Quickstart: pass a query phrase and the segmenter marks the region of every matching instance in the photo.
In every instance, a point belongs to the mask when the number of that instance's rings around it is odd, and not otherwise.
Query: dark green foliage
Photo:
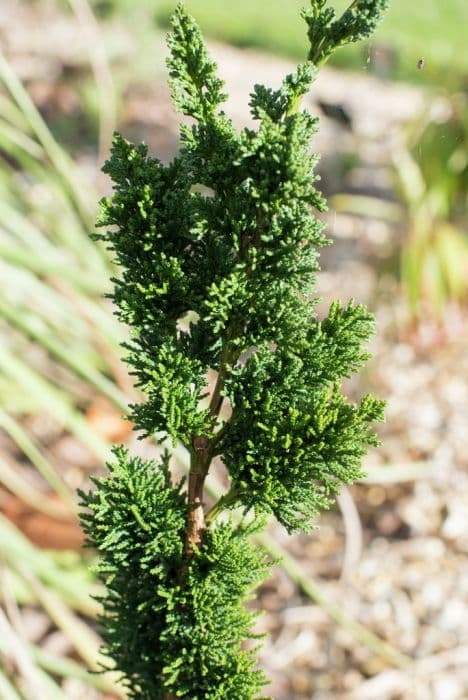
[[[360,462],[368,444],[376,444],[375,437],[368,430],[368,422],[382,419],[383,403],[368,396],[356,407],[348,404],[339,392],[339,378],[350,375],[368,355],[359,351],[359,340],[367,340],[373,329],[373,319],[363,308],[350,305],[344,309],[334,303],[327,320],[312,324],[305,339],[300,339],[292,348],[277,348],[275,352],[264,350],[255,353],[245,368],[234,369],[226,385],[233,408],[233,416],[218,446],[231,477],[239,501],[245,506],[272,513],[289,530],[308,529],[311,519],[330,504],[330,494],[336,494],[340,483],[349,483],[362,475]]]
[[[100,556],[97,572],[105,585],[104,612],[101,622],[105,633],[106,651],[123,674],[131,690],[130,696],[155,699],[164,697],[160,669],[149,675],[148,670],[161,653],[161,635],[167,629],[168,597],[173,595],[174,583],[182,557],[183,541],[182,537],[185,524],[185,499],[180,490],[172,487],[166,457],[158,464],[129,457],[124,449],[118,447],[115,451],[115,462],[109,464],[110,477],[95,480],[96,490],[86,495],[82,494],[83,504],[90,509],[82,515],[82,523],[90,545],[99,550]]]
[[[216,65],[209,56],[199,29],[190,16],[186,14],[180,5],[172,19],[173,32],[168,36],[168,45],[171,51],[171,55],[168,61],[171,88],[175,107],[181,112],[200,120],[207,119],[212,116],[215,110],[227,97],[222,91],[224,83],[216,76]]]
[[[261,522],[234,529],[231,524],[220,525],[208,533],[202,551],[190,561],[183,586],[179,580],[186,514],[186,502],[180,488],[171,486],[167,456],[158,463],[129,457],[123,448],[115,448],[115,462],[109,464],[110,477],[95,479],[96,490],[83,496],[83,505],[90,509],[82,517],[83,527],[89,538],[88,544],[98,549],[101,556],[96,570],[106,587],[102,624],[105,631],[106,651],[123,674],[131,697],[159,700],[170,690],[185,700],[223,700],[229,697],[247,700],[265,684],[263,675],[254,669],[255,662],[251,652],[239,650],[241,643],[252,636],[249,632],[254,616],[241,605],[248,593],[266,577],[268,566],[262,550],[252,545],[248,537],[262,526]]]
[[[242,605],[248,593],[266,577],[268,567],[263,551],[249,542],[249,536],[265,526],[261,521],[257,524],[235,528],[229,523],[219,525],[207,533],[203,547],[198,556],[191,559],[188,570],[186,587],[177,590],[173,598],[173,610],[161,641],[168,644],[167,661],[163,671],[168,678],[167,685],[177,691],[177,695],[188,700],[223,700],[230,697],[248,700],[254,696],[266,682],[262,673],[255,669],[254,649],[250,651],[240,651],[240,645],[244,640],[258,638],[248,632],[256,616],[246,610]]]
[[[313,47],[308,62],[286,77],[278,91],[256,85],[249,104],[257,126],[237,132],[229,118],[218,107],[226,97],[196,25],[180,5],[174,16],[168,65],[174,103],[193,123],[181,127],[181,152],[169,166],[148,155],[146,145],[134,146],[116,134],[111,155],[103,170],[114,180],[114,197],[102,201],[99,236],[114,253],[119,272],[113,297],[120,319],[132,329],[126,357],[147,400],[131,408],[130,417],[143,435],[182,442],[192,455],[188,491],[170,483],[167,455],[157,464],[131,458],[119,448],[109,478],[96,480],[96,491],[82,498],[90,510],[82,517],[90,543],[102,554],[98,571],[106,586],[103,621],[108,654],[123,674],[131,697],[198,700],[252,700],[265,683],[251,653],[240,646],[248,637],[253,617],[242,606],[251,589],[261,581],[268,569],[263,552],[248,543],[260,513],[273,514],[289,530],[308,529],[320,510],[328,506],[341,485],[361,475],[360,461],[369,444],[377,444],[369,424],[382,418],[382,403],[368,396],[355,406],[341,394],[341,381],[357,370],[368,357],[363,347],[374,331],[373,317],[361,306],[333,304],[325,320],[315,315],[314,285],[320,247],[328,243],[316,212],[325,210],[325,202],[315,186],[316,157],[311,150],[318,119],[298,108],[320,65],[337,45],[368,35],[383,10],[385,2],[354,2],[340,20],[318,0],[304,13]],[[213,455],[221,456],[231,479],[231,490],[203,523],[203,484]],[[242,507],[255,524],[248,528],[215,521],[222,507]],[[231,403],[232,415],[224,424],[219,417],[221,402]],[[207,376],[215,370],[219,378],[208,403]]]

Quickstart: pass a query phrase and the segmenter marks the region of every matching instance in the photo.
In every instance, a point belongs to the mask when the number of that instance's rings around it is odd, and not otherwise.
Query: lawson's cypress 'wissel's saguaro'
[[[340,484],[351,482],[362,473],[360,463],[368,445],[377,443],[369,425],[382,417],[383,403],[368,395],[356,406],[341,394],[341,381],[359,368],[368,356],[362,348],[374,331],[374,319],[361,305],[333,303],[326,318],[317,320],[313,298],[319,248],[328,242],[313,211],[323,211],[326,204],[314,185],[316,157],[310,151],[318,120],[299,106],[321,66],[338,46],[367,37],[373,31],[387,4],[385,0],[355,0],[339,19],[323,0],[313,0],[303,13],[310,42],[309,58],[275,90],[256,84],[249,106],[258,126],[237,131],[220,106],[226,98],[222,84],[193,19],[179,5],[173,17],[168,65],[175,108],[193,120],[181,128],[181,151],[169,166],[148,155],[146,145],[134,146],[117,134],[104,170],[114,181],[114,197],[103,200],[99,236],[113,252],[118,269],[113,297],[120,319],[133,330],[125,347],[128,362],[146,401],[130,407],[129,416],[142,435],[185,445],[191,456],[187,482],[173,485],[168,452],[153,462],[133,457],[122,447],[116,447],[108,476],[95,480],[95,490],[82,496],[85,509],[81,519],[90,544],[99,552],[98,573],[105,585],[102,621],[106,653],[123,676],[130,697],[152,700],[250,700],[258,697],[266,681],[245,641],[252,638],[254,615],[243,607],[246,599],[268,573],[269,563],[264,551],[252,542],[252,534],[264,527],[266,516],[274,516],[288,531],[307,530],[321,509],[328,507]],[[222,459],[231,480],[225,495],[209,511],[205,505],[204,482],[214,457]],[[216,385],[209,392],[206,376],[216,370]],[[231,406],[230,418],[220,418],[222,404]],[[231,513],[236,507],[244,513],[241,521]]]

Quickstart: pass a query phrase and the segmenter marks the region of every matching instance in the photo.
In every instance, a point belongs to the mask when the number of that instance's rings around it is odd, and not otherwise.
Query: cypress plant
[[[317,157],[310,151],[318,120],[299,106],[320,68],[337,47],[370,36],[386,8],[387,0],[355,0],[339,18],[324,0],[313,0],[303,12],[311,47],[307,59],[275,90],[256,84],[249,105],[258,128],[237,131],[220,106],[227,96],[195,22],[179,4],[173,17],[168,65],[174,105],[193,122],[181,126],[181,150],[169,166],[150,156],[145,144],[134,146],[116,133],[111,154],[103,169],[114,181],[114,195],[102,201],[98,237],[112,250],[119,273],[112,296],[120,319],[132,329],[125,356],[146,401],[130,407],[129,417],[143,437],[154,437],[167,447],[159,460],[143,461],[117,446],[107,476],[94,480],[95,488],[83,496],[82,522],[90,545],[99,551],[97,571],[104,584],[102,623],[106,653],[121,673],[130,697],[148,700],[252,700],[267,682],[256,666],[255,643],[246,646],[255,617],[243,604],[268,573],[271,562],[251,538],[272,515],[290,532],[307,531],[321,509],[328,508],[340,486],[361,476],[361,456],[377,441],[369,424],[382,418],[383,402],[367,395],[356,405],[344,397],[340,385],[369,357],[363,348],[375,329],[373,316],[360,304],[333,302],[326,318],[319,320],[314,310],[314,286],[319,248],[328,243],[315,212],[325,211],[325,201],[315,186]],[[210,510],[205,507],[204,483],[214,457],[220,457],[230,477],[229,489]],[[178,483],[171,474],[169,445],[183,444],[191,455],[188,479]],[[209,391],[207,377],[214,369],[217,384]],[[222,405],[230,406],[230,418],[219,417]]]

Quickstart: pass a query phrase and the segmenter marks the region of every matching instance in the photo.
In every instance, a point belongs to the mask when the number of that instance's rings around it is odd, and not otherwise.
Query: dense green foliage
[[[82,497],[89,510],[82,518],[90,543],[101,552],[100,574],[106,586],[103,619],[108,652],[126,680],[131,697],[200,699],[255,698],[264,682],[251,654],[240,645],[248,636],[253,617],[242,606],[249,591],[268,571],[264,554],[248,541],[253,531],[263,525],[262,513],[272,513],[288,530],[307,529],[321,508],[327,507],[340,484],[350,482],[360,474],[360,460],[368,445],[376,442],[368,424],[382,417],[382,403],[370,396],[353,406],[341,393],[340,384],[368,358],[362,346],[373,332],[374,321],[362,306],[333,304],[326,319],[319,320],[314,311],[313,291],[319,247],[327,243],[320,221],[312,213],[326,207],[314,185],[316,157],[310,151],[317,120],[299,109],[301,96],[308,90],[318,68],[336,47],[371,33],[386,4],[378,0],[356,1],[337,21],[321,0],[315,0],[304,14],[312,43],[308,62],[286,77],[279,91],[256,85],[250,107],[259,128],[237,131],[220,106],[226,95],[194,21],[179,7],[173,19],[169,60],[170,82],[175,106],[194,123],[182,126],[180,155],[168,166],[148,156],[145,145],[135,147],[117,135],[105,170],[116,184],[113,198],[104,200],[99,225],[106,229],[99,236],[113,252],[120,271],[113,297],[121,320],[133,329],[126,356],[147,401],[131,407],[130,417],[143,435],[182,442],[192,455],[187,491],[171,483],[167,454],[159,463],[144,463],[118,448],[110,477],[96,481],[96,491]],[[231,489],[204,519],[203,486],[212,458],[220,455],[230,475]],[[236,527],[232,518],[220,524],[217,515],[224,509],[241,506],[252,525]],[[219,377],[208,404],[207,374],[214,369]],[[231,406],[230,419],[219,418],[222,402]]]
[[[264,578],[267,568],[264,555],[247,540],[257,526],[235,528],[228,523],[209,531],[202,551],[188,563],[185,586],[174,585],[183,557],[183,535],[185,526],[186,502],[180,488],[171,485],[167,454],[158,463],[131,458],[124,449],[117,447],[109,478],[95,479],[97,489],[85,498],[90,511],[83,516],[84,528],[102,555],[96,570],[106,585],[105,614],[101,620],[105,630],[106,650],[128,680],[131,696],[154,700],[164,698],[167,687],[174,687],[184,698],[220,700],[231,697],[246,699],[264,683],[261,673],[253,669],[252,652],[239,650],[241,642],[250,637],[249,631],[254,617],[240,604],[253,586]]]

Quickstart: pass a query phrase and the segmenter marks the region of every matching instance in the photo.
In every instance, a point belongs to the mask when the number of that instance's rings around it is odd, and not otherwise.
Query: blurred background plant
[[[93,424],[93,404],[101,396],[117,417],[128,401],[119,383],[124,374],[120,367],[119,350],[120,330],[102,299],[109,268],[105,253],[90,241],[88,234],[93,225],[98,195],[88,178],[56,140],[5,57],[0,55],[0,76],[3,86],[0,105],[0,269],[2,292],[0,299],[0,379],[1,389],[0,424],[2,431],[0,473],[2,504],[0,551],[4,611],[0,615],[0,654],[5,661],[0,676],[0,697],[69,698],[66,682],[123,696],[109,677],[88,674],[80,662],[97,671],[99,660],[99,638],[86,621],[94,620],[98,606],[89,596],[99,592],[87,568],[86,559],[72,551],[60,557],[60,550],[79,547],[81,538],[76,527],[76,472],[61,465],[66,457],[67,443],[56,442],[58,437],[73,436],[85,449],[84,459],[96,467],[108,456],[107,435]],[[76,659],[37,646],[33,636],[60,630]],[[37,605],[43,609],[46,618],[36,617],[36,630],[32,637],[24,632]]]
[[[386,202],[370,193],[364,196],[346,189],[346,182],[352,182],[354,169],[363,165],[357,151],[351,159],[348,154],[349,165],[343,178],[343,190],[332,197],[332,206],[339,211],[370,218],[380,211],[380,217],[401,229],[402,235],[393,257],[382,266],[383,270],[390,270],[400,282],[407,305],[407,319],[414,328],[430,319],[442,328],[455,310],[460,314],[468,296],[468,114],[466,93],[460,91],[450,94],[437,92],[426,99],[426,107],[417,118],[410,121],[392,141],[390,168],[393,185],[392,201]]]
[[[412,317],[420,320],[425,313],[432,312],[442,323],[449,303],[461,305],[467,301],[468,289],[468,115],[466,94],[460,92],[436,100],[410,129],[404,146],[400,150],[396,149],[393,160],[397,182],[397,191],[405,207],[405,238],[401,253],[401,278]]]
[[[100,197],[108,186],[98,173],[116,123],[130,139],[145,139],[164,160],[176,151],[178,137],[164,85],[163,28],[175,3],[125,0],[15,0],[0,7],[0,161],[0,508],[0,698],[123,698],[114,677],[87,673],[97,668],[99,639],[94,620],[99,605],[89,596],[100,592],[88,568],[93,554],[81,551],[81,534],[76,523],[76,489],[104,464],[111,442],[133,440],[131,426],[119,417],[136,394],[120,358],[123,333],[104,297],[110,266],[106,252],[89,239]],[[341,54],[341,63],[360,71],[360,79],[329,71],[327,79],[341,97],[343,84],[361,102],[362,74],[369,74],[394,95],[393,79],[413,81],[421,109],[400,119],[390,135],[391,149],[377,158],[384,185],[376,196],[375,187],[347,188],[366,159],[376,159],[363,130],[354,135],[354,114],[344,98],[318,94],[314,111],[322,113],[324,141],[323,186],[340,218],[335,227],[332,213],[329,226],[338,243],[332,250],[332,285],[351,277],[351,294],[358,280],[343,264],[358,251],[367,269],[383,271],[398,302],[395,325],[381,324],[393,344],[408,316],[416,326],[432,316],[442,323],[447,305],[457,304],[461,315],[465,314],[468,273],[466,202],[468,138],[466,86],[468,58],[464,49],[467,8],[464,0],[417,2],[408,7],[404,0],[393,0],[392,8],[373,45],[363,53]],[[281,532],[263,542],[273,554],[284,556],[275,584],[298,606],[311,599],[339,628],[337,647],[352,657],[356,638],[360,643],[353,669],[355,685],[390,666],[405,669],[414,650],[384,643],[388,630],[374,621],[365,627],[357,621],[370,619],[353,607],[350,616],[335,566],[347,580],[360,557],[359,543],[368,524],[382,535],[370,512],[404,491],[382,491],[381,480],[416,483],[431,472],[426,453],[413,445],[406,450],[389,448],[385,460],[392,463],[391,478],[384,468],[370,464],[367,484],[353,492],[362,510],[360,518],[351,495],[344,492],[338,514],[324,517],[321,538],[297,541],[290,552],[281,548]],[[188,2],[208,36],[235,44],[301,58],[305,41],[296,10],[303,2],[240,1],[235,8],[212,0]],[[241,53],[232,54],[221,45],[214,51],[247,75],[249,84],[258,80],[256,68],[275,74],[274,58],[263,60],[255,53],[247,67]],[[368,218],[376,231],[386,226],[386,244],[365,246],[361,225]],[[293,680],[280,697],[313,697],[305,681]],[[314,655],[309,636],[299,635],[288,648]],[[278,650],[289,637],[286,623],[273,650],[265,651],[282,668]],[[385,295],[375,280],[366,295],[376,306]],[[333,587],[319,587],[315,579],[323,574]],[[401,514],[394,530],[410,526]],[[326,526],[339,533],[331,546]],[[327,164],[338,158],[339,163],[329,176]],[[351,247],[339,248],[351,230]],[[337,669],[344,663],[339,654],[333,662]],[[377,107],[367,98],[365,110]],[[267,602],[272,590],[261,591]],[[337,685],[330,697],[340,697]],[[320,561],[329,562],[324,573]]]

